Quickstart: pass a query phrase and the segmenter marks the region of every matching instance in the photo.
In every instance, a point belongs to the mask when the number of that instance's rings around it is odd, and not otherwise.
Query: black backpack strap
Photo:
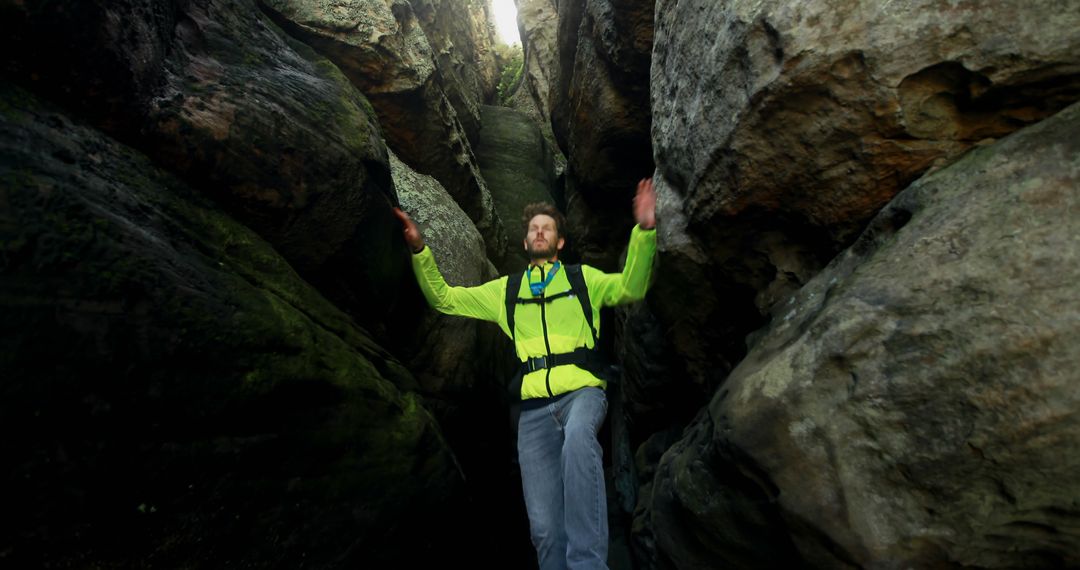
[[[512,340],[515,338],[515,318],[514,320],[515,311],[518,300],[518,295],[523,277],[523,272],[508,274],[507,284],[505,294],[505,300],[507,321]]]
[[[570,364],[576,365],[599,376],[603,374],[607,363],[598,350],[591,349],[584,347],[580,347],[571,352],[527,358],[521,365],[519,371],[521,375],[548,368]]]
[[[565,266],[566,275],[572,290],[579,300],[586,320],[590,328],[594,342],[594,348],[599,350],[597,332],[593,320],[593,314],[588,289],[585,283],[580,263]]]
[[[547,296],[530,298],[518,298],[516,303],[521,305],[532,304],[546,304],[558,299],[565,297],[570,297],[575,296],[574,290],[568,290],[563,292]]]

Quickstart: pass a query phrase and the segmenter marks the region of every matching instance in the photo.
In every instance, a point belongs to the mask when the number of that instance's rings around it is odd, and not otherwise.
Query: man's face
[[[558,236],[555,219],[550,216],[543,214],[538,214],[531,219],[528,225],[527,233],[524,243],[525,249],[531,259],[552,259],[564,247],[564,239]]]

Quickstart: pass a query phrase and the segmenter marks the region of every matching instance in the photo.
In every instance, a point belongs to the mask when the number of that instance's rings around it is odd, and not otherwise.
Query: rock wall
[[[685,197],[692,224],[735,215],[757,206],[778,213],[793,213],[843,242],[845,232],[858,231],[866,220],[937,160],[954,157],[981,139],[999,137],[1056,112],[1077,97],[1077,6],[1062,10],[1056,2],[1003,2],[992,7],[960,3],[946,10],[937,2],[892,3],[848,2],[842,4],[769,2],[670,2],[660,0],[652,78],[658,156],[662,173]],[[695,75],[683,72],[691,67],[702,70]]]
[[[655,154],[670,210],[663,231],[677,283],[706,280],[723,292],[718,301],[663,307],[665,322],[694,322],[679,340],[691,374],[700,378],[713,369],[720,377],[700,381],[715,384],[745,351],[741,336],[759,325],[775,303],[803,285],[858,234],[870,218],[899,191],[933,167],[948,163],[978,142],[997,138],[1049,115],[1079,98],[1080,8],[1049,2],[1004,2],[989,6],[933,2],[897,3],[659,2],[651,76]],[[715,322],[731,320],[725,313],[734,314],[735,329],[715,336]]]
[[[641,516],[650,518],[658,554],[678,568],[720,566],[759,567],[785,557],[818,568],[898,568],[949,565],[986,568],[1071,567],[1080,563],[1079,496],[1080,393],[1075,388],[1075,339],[1080,330],[1076,307],[1080,260],[1075,231],[1080,219],[1076,188],[1080,185],[1080,106],[1075,105],[1049,119],[968,154],[954,164],[918,180],[881,211],[858,240],[796,294],[777,306],[770,326],[680,440],[662,458]]]
[[[444,315],[430,310],[418,314],[418,322],[400,352],[406,356],[405,364],[417,379],[418,389],[435,416],[464,473],[470,513],[464,520],[476,521],[472,538],[460,547],[469,552],[470,563],[526,567],[532,562],[518,470],[513,460],[516,456],[514,432],[509,421],[506,380],[512,376],[516,363],[512,343],[500,329],[488,323]],[[478,285],[499,275],[484,253],[483,240],[467,216],[435,179],[415,172],[391,153],[391,165],[402,208],[411,212],[448,283],[453,286]],[[415,319],[401,315],[411,323]]]
[[[647,76],[652,46],[653,0],[597,0],[579,2],[565,1],[558,2],[557,54],[551,74],[548,97],[554,134],[567,159],[567,214],[583,259],[612,271],[618,266],[618,257],[632,223],[630,208],[610,208],[611,203],[629,204],[637,181],[650,175],[653,169],[651,145],[649,138],[651,119]]]
[[[633,420],[642,498],[634,527],[639,564],[656,568],[803,566],[820,567],[921,567],[956,564],[984,567],[1068,567],[1076,564],[1074,485],[1062,465],[1055,483],[1021,467],[1027,459],[1044,466],[1048,456],[1025,446],[1028,432],[1003,418],[1027,418],[1054,443],[1075,439],[1076,405],[1057,369],[1075,319],[1043,316],[1050,306],[1076,305],[1076,294],[1063,287],[1077,259],[1068,228],[1075,225],[1075,172],[1066,133],[1076,132],[1075,118],[1054,115],[1080,98],[1080,9],[1051,3],[709,2],[521,2],[526,53],[554,61],[551,73],[529,72],[537,107],[548,106],[556,137],[567,157],[566,196],[570,219],[584,226],[583,258],[616,269],[627,218],[618,192],[630,193],[642,151],[653,157],[659,195],[660,269],[647,302],[616,313],[617,351],[624,365],[626,406]],[[929,217],[924,225],[903,226],[911,248],[926,252],[940,242],[972,279],[932,276],[944,257],[906,257],[910,251],[890,249],[892,215],[908,208],[910,196],[886,207],[908,185]],[[790,315],[818,314],[846,289],[828,280],[849,278],[865,288],[828,323]],[[958,439],[952,420],[977,430],[1010,459],[990,459],[978,441]],[[1003,226],[1040,237],[1001,250],[988,232]],[[1014,397],[1018,379],[1029,373],[1047,396]],[[835,274],[836,255],[868,263]],[[991,266],[998,261],[1011,268],[995,290]],[[1023,315],[1010,321],[1033,337],[994,323],[1004,313]],[[1048,204],[1010,213],[1022,195]],[[781,386],[790,377],[790,387],[762,394],[743,385]],[[938,204],[931,195],[962,192]],[[1015,138],[1004,138],[1028,125],[1040,125]],[[943,313],[940,325],[929,324],[934,310]],[[932,306],[913,309],[920,295]]]
[[[343,567],[455,561],[493,563],[520,558],[520,504],[500,381],[508,375],[496,357],[507,343],[476,325],[447,324],[425,312],[391,208],[418,175],[389,160],[381,114],[357,88],[350,62],[397,62],[370,83],[390,93],[412,90],[403,104],[439,110],[427,153],[459,167],[449,175],[477,223],[460,217],[453,256],[470,280],[492,275],[483,251],[503,239],[484,187],[434,55],[399,22],[419,23],[401,2],[366,23],[385,43],[348,48],[366,55],[336,64],[289,34],[250,0],[125,0],[121,2],[1,2],[4,145],[0,287],[4,289],[3,427],[28,430],[26,439],[6,445],[5,503],[11,505],[1,557],[20,566],[161,566]],[[435,22],[453,66],[462,66],[460,29]],[[472,61],[459,91],[482,103],[485,72]],[[58,106],[40,112],[38,98]],[[486,58],[478,44],[470,58]]]
[[[490,4],[486,1],[472,0],[409,0],[428,39],[436,59],[437,68],[447,86],[447,94],[455,109],[469,139],[473,140],[481,126],[481,105],[493,99],[501,70],[497,64],[494,46],[496,41]]]
[[[558,16],[556,0],[514,0],[518,14],[517,18],[525,56],[524,83],[544,121],[550,124],[551,111],[550,96],[551,76],[555,69],[558,46],[557,36],[558,26]]]
[[[9,434],[0,445],[5,461],[0,551],[10,567],[198,567],[227,565],[265,567],[387,565],[407,558],[421,564],[446,557],[452,544],[443,539],[460,527],[464,478],[435,421],[414,393],[418,381],[364,330],[307,284],[267,242],[217,209],[215,204],[137,152],[35,100],[31,94],[5,85],[0,91],[0,293],[2,309],[0,355],[0,426]]]

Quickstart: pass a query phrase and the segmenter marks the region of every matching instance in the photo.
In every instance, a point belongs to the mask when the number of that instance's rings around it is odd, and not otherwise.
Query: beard
[[[530,259],[549,259],[553,257],[557,254],[557,246],[555,242],[544,242],[544,245],[538,247],[535,241],[528,244],[527,252]]]

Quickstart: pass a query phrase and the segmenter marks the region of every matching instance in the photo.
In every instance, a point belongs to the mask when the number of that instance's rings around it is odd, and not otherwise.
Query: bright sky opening
[[[499,38],[507,44],[520,43],[520,39],[516,19],[517,13],[516,7],[513,0],[492,0],[496,28]]]

